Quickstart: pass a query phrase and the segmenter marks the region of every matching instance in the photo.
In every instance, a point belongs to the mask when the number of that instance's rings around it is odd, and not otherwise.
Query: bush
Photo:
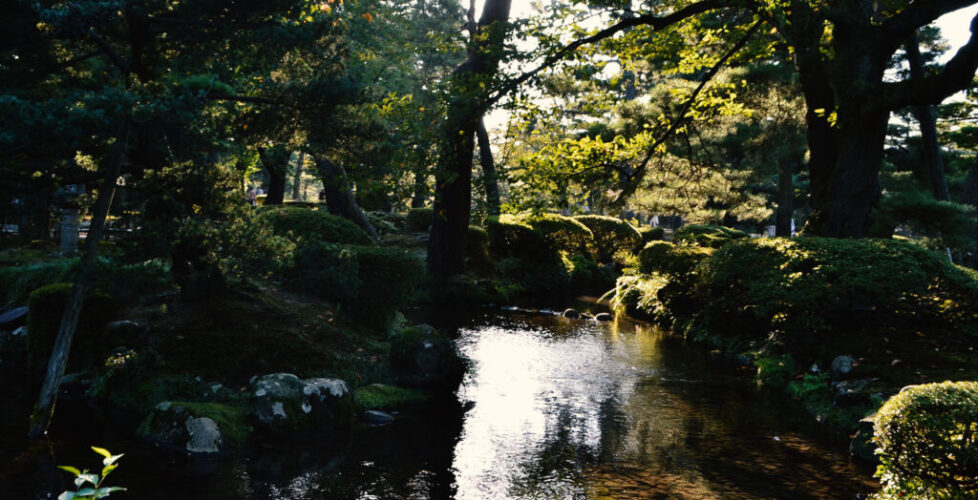
[[[877,474],[882,480],[883,488],[878,498],[972,498],[978,488],[978,382],[944,382],[908,387],[887,401],[879,411],[875,420],[875,438],[881,463]]]
[[[543,237],[528,224],[510,215],[504,215],[497,217],[490,217],[487,221],[487,229],[490,250],[495,259],[519,258],[535,262],[546,261],[557,261],[559,256],[546,242]]]
[[[747,238],[748,234],[742,231],[722,226],[702,224],[703,225],[688,225],[676,230],[674,236],[673,241],[678,244],[685,243],[703,247],[718,248],[731,241],[740,239]]]
[[[72,287],[72,283],[57,283],[41,287],[31,293],[28,303],[27,329],[28,365],[34,367],[43,367],[51,355],[60,325],[62,315]],[[76,369],[96,366],[104,352],[102,328],[116,316],[118,307],[116,302],[110,295],[97,291],[92,291],[85,296],[69,358],[69,366]]]
[[[134,301],[143,297],[171,289],[173,285],[167,264],[160,260],[152,260],[140,263],[122,264],[110,259],[98,258],[90,287],[105,290],[112,290],[127,301]],[[31,292],[43,286],[55,283],[70,281],[74,276],[80,259],[72,258],[38,264],[0,268],[0,295],[0,304],[14,306],[26,304]]]
[[[713,249],[693,246],[677,245],[662,241],[648,243],[639,253],[639,268],[642,273],[662,273],[677,277],[685,276],[693,272],[697,265],[713,253]]]
[[[407,229],[412,231],[421,232],[427,232],[432,224],[433,218],[433,209],[429,207],[422,208],[412,208],[406,213],[405,224]]]
[[[665,237],[665,229],[661,226],[645,226],[638,229],[642,237],[642,241],[646,244],[653,241],[662,241]]]
[[[368,246],[346,246],[320,242],[303,246],[296,252],[296,266],[290,273],[289,281],[298,288],[339,302],[343,311],[353,318],[371,326],[383,326],[392,318],[395,311],[408,303],[424,277],[424,265],[416,255],[397,249]]]
[[[602,294],[614,287],[615,279],[608,271],[586,256],[578,255],[574,255],[563,258],[564,266],[567,271],[569,282],[569,289],[575,292]]]
[[[287,206],[277,206],[261,210],[260,217],[269,222],[275,235],[287,238],[295,242],[323,242],[360,245],[371,245],[372,241],[366,233],[353,222],[341,217],[330,214],[324,210]]]
[[[491,269],[490,246],[490,242],[489,235],[486,229],[478,226],[470,225],[468,229],[466,244],[466,262],[468,268],[481,271],[485,271]]]
[[[571,282],[566,267],[560,259],[542,262],[516,258],[505,258],[500,261],[497,267],[502,279],[506,283],[515,287],[511,292],[517,295],[544,295],[551,294],[557,291],[566,291]]]
[[[811,360],[815,345],[828,352],[833,332],[862,330],[867,333],[890,326],[899,326],[898,331],[912,331],[912,325],[926,325],[928,330],[975,331],[976,321],[974,311],[978,301],[978,284],[939,255],[911,243],[891,240],[860,240],[806,237],[793,239],[769,238],[736,241],[720,248],[698,268],[695,293],[703,303],[696,320],[701,327],[714,333],[765,338],[777,331],[786,350]]]
[[[572,218],[589,228],[593,235],[597,259],[602,262],[608,262],[619,250],[636,251],[641,248],[643,240],[643,234],[628,222],[617,218],[597,215],[583,215]]]
[[[393,212],[379,211],[367,211],[365,213],[370,222],[379,234],[389,234],[402,230],[405,224],[405,216]]]
[[[575,219],[555,214],[541,214],[518,217],[530,226],[547,241],[551,248],[557,251],[564,251],[571,254],[589,255],[595,249],[595,240],[594,235],[588,227]]]

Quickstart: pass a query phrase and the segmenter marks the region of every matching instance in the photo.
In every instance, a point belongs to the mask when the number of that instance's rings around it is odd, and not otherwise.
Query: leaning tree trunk
[[[487,0],[485,4],[466,60],[453,71],[450,84],[448,109],[443,131],[444,143],[436,174],[436,188],[433,219],[428,248],[428,270],[436,280],[463,272],[465,242],[470,216],[471,190],[474,144],[473,138],[478,122],[485,110],[488,87],[497,71],[504,47],[511,0]]]
[[[330,213],[350,220],[360,227],[375,241],[379,240],[378,234],[363,211],[356,202],[356,198],[351,188],[345,171],[342,166],[324,157],[318,157],[316,161],[317,170],[323,183],[326,198],[327,208]]]
[[[31,416],[29,436],[33,440],[45,434],[54,411],[58,389],[65,370],[72,342],[76,331],[88,280],[93,270],[102,236],[124,157],[131,123],[126,120],[120,125],[116,135],[116,145],[103,171],[103,181],[94,208],[90,227],[85,244],[85,253],[79,264],[76,276],[62,315],[58,332],[45,375],[38,401]]]
[[[267,205],[281,205],[284,200],[284,196],[287,172],[288,155],[274,147],[271,152],[262,147],[258,147],[257,150],[262,164],[268,173],[269,177],[269,189],[264,204]]]
[[[480,118],[476,127],[476,134],[478,142],[485,194],[486,198],[487,213],[491,216],[498,216],[501,212],[501,204],[498,183],[498,178],[495,165],[488,134],[484,123],[484,119]]]
[[[945,201],[950,199],[936,128],[936,120],[932,106],[922,106],[913,106],[913,113],[919,122],[923,145],[924,165],[926,169],[922,180],[927,184],[936,199]],[[916,33],[905,44],[905,49],[912,79],[925,78],[925,70]]]

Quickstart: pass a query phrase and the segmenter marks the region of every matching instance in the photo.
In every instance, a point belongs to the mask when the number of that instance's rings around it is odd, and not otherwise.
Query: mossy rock
[[[684,226],[676,230],[674,234],[673,241],[678,244],[682,243],[704,247],[714,248],[718,248],[732,241],[741,239],[748,238],[748,234],[739,230],[723,226],[704,224],[694,224]]]
[[[424,392],[418,390],[383,384],[371,384],[357,388],[354,392],[354,400],[358,413],[368,410],[378,410],[385,411],[400,410],[423,403],[429,396]]]
[[[344,381],[337,379],[318,378],[300,379],[292,373],[276,373],[263,376],[255,382],[250,404],[251,412],[256,426],[263,432],[278,436],[304,432],[329,433],[352,424],[354,406],[352,393]]]
[[[460,383],[465,367],[452,341],[444,337],[429,325],[422,324],[405,328],[392,336],[390,359],[399,381],[405,385],[414,387],[421,386],[455,388]]]
[[[31,293],[28,303],[27,329],[28,365],[32,367],[40,367],[45,365],[50,357],[60,325],[63,312],[73,285],[69,283],[56,283],[39,288]],[[112,296],[98,290],[87,293],[84,299],[69,357],[69,371],[75,371],[99,366],[108,349],[104,342],[102,330],[105,324],[115,319],[118,311],[118,304]]]
[[[249,423],[246,406],[207,402],[203,403],[175,401],[166,401],[158,404],[143,421],[137,430],[137,435],[159,446],[169,449],[197,455],[219,454],[243,446],[252,434],[252,428]]]

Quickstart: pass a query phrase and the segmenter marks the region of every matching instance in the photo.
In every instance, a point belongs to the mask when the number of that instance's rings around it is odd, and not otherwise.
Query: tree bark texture
[[[790,237],[792,233],[792,229],[791,225],[793,212],[794,188],[792,178],[794,172],[793,163],[786,159],[782,158],[778,160],[778,204],[777,208],[775,226],[777,236]]]
[[[428,268],[431,275],[438,279],[461,273],[464,267],[465,241],[471,212],[471,186],[474,146],[473,137],[479,121],[487,105],[489,83],[496,74],[506,36],[511,0],[487,0],[485,4],[466,60],[454,70],[450,80],[449,102],[443,133],[444,143],[436,174],[436,188],[433,219],[428,248]]]
[[[302,201],[303,198],[302,193],[302,176],[304,168],[305,153],[299,153],[297,157],[297,161],[293,179],[292,192],[292,199],[298,201]]]
[[[258,147],[258,152],[261,163],[269,175],[269,186],[264,205],[280,205],[283,203],[288,165],[288,154],[279,147],[268,150],[263,147]]]
[[[104,232],[105,224],[125,155],[131,123],[127,120],[118,126],[115,148],[104,167],[104,177],[94,208],[90,227],[85,244],[85,253],[79,264],[76,276],[64,310],[58,332],[47,368],[38,401],[31,416],[29,434],[30,439],[36,439],[46,434],[55,406],[58,389],[64,373],[73,339],[76,331],[88,280],[95,264],[99,245]]]
[[[357,203],[346,173],[342,166],[324,157],[318,157],[316,161],[317,170],[323,183],[328,211],[332,214],[352,221],[364,230],[372,240],[379,241],[378,234],[363,211]]]
[[[922,138],[924,175],[921,180],[927,185],[936,199],[946,201],[950,199],[940,148],[937,137],[936,120],[932,106],[924,105],[913,106],[913,112],[918,121]],[[923,60],[916,35],[912,35],[910,39],[905,43],[905,49],[912,79],[922,79],[925,75]]]
[[[501,212],[501,204],[497,174],[488,134],[484,123],[484,119],[480,118],[477,124],[476,135],[478,141],[480,157],[480,163],[482,170],[482,178],[485,192],[487,212],[489,216],[498,216]]]

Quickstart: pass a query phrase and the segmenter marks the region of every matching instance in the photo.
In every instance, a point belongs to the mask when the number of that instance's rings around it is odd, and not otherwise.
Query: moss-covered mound
[[[665,239],[665,229],[661,226],[644,226],[638,229],[640,234],[641,234],[643,243],[646,244],[653,241],[660,241]]]
[[[423,391],[416,389],[405,388],[384,384],[371,384],[357,388],[354,392],[354,401],[358,412],[369,410],[380,410],[384,411],[401,410],[428,400],[428,395]]]
[[[642,233],[628,222],[618,218],[598,215],[583,215],[572,218],[585,225],[593,234],[596,259],[602,262],[609,262],[618,251],[634,252],[642,246],[643,238]]]
[[[433,209],[429,207],[425,207],[421,208],[411,208],[407,213],[405,219],[405,226],[408,230],[420,232],[428,231],[432,223],[433,217]]]
[[[262,209],[260,213],[261,218],[268,221],[272,227],[275,234],[289,239],[296,242],[326,242],[342,244],[369,245],[373,243],[367,234],[362,229],[352,222],[344,218],[332,215],[321,209],[314,209],[292,206],[277,206]]]
[[[673,241],[677,243],[682,243],[714,248],[718,248],[731,241],[747,238],[748,234],[742,231],[723,226],[704,224],[694,224],[685,226],[675,231]]]

